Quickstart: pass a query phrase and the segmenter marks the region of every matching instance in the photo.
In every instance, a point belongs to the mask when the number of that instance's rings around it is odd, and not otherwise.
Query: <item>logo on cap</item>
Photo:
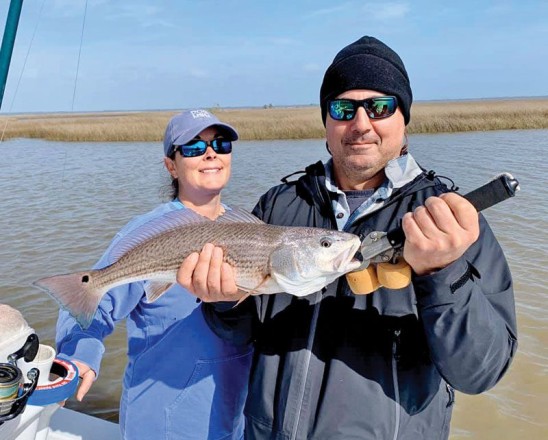
[[[202,118],[211,118],[211,117],[210,113],[205,110],[192,110],[190,112],[193,119]]]

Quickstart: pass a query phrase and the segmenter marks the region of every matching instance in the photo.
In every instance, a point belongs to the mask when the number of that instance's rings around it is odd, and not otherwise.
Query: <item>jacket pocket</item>
[[[174,440],[206,439],[211,440],[240,439],[243,435],[244,420],[243,415],[243,409],[247,394],[249,374],[249,368],[253,351],[224,358],[208,360],[198,360],[187,382],[172,403],[165,408],[166,425],[165,439]]]

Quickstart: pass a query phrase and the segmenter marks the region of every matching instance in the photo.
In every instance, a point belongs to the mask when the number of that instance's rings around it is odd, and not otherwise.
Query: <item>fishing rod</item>
[[[404,288],[410,284],[412,275],[410,266],[402,259],[405,240],[405,235],[401,226],[387,232],[375,231],[370,233],[363,239],[360,251],[363,264],[354,271],[345,275],[353,294],[367,294],[375,291],[378,287],[383,286],[392,289]],[[478,212],[488,208],[515,195],[519,189],[519,182],[510,173],[502,173],[484,185],[463,196],[475,207]]]
[[[1,108],[10,65],[21,12],[22,8],[23,0],[11,0],[1,45],[0,52],[0,110]]]

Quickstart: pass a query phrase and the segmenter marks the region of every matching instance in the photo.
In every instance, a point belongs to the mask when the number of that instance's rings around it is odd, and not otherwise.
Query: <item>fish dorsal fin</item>
[[[256,217],[252,214],[240,208],[235,208],[226,210],[224,214],[218,217],[215,221],[219,223],[251,223],[264,224],[264,222]]]
[[[197,213],[190,209],[187,208],[171,211],[150,220],[137,227],[115,243],[110,252],[111,261],[116,261],[125,254],[139,245],[151,238],[165,232],[184,226],[202,223],[211,222],[211,220]]]

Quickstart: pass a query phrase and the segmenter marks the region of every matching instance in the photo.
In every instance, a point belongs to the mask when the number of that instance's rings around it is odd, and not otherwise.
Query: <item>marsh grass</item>
[[[412,120],[409,127],[410,133],[428,133],[499,130],[516,129],[541,129],[548,128],[548,99],[511,99],[505,100],[442,102],[424,102],[415,104],[412,109]]]
[[[17,138],[36,138],[61,141],[91,141],[116,142],[161,141],[167,122],[178,111],[157,111],[153,112],[115,112],[76,114],[4,115],[0,116],[0,129],[3,133],[2,139]],[[548,129],[548,99],[534,99],[482,100],[476,101],[420,102],[413,104],[409,133],[429,133],[523,129]],[[238,131],[242,140],[299,139],[323,138],[325,133],[318,105],[305,107],[285,107],[238,109],[211,109],[221,120],[234,126]]]

